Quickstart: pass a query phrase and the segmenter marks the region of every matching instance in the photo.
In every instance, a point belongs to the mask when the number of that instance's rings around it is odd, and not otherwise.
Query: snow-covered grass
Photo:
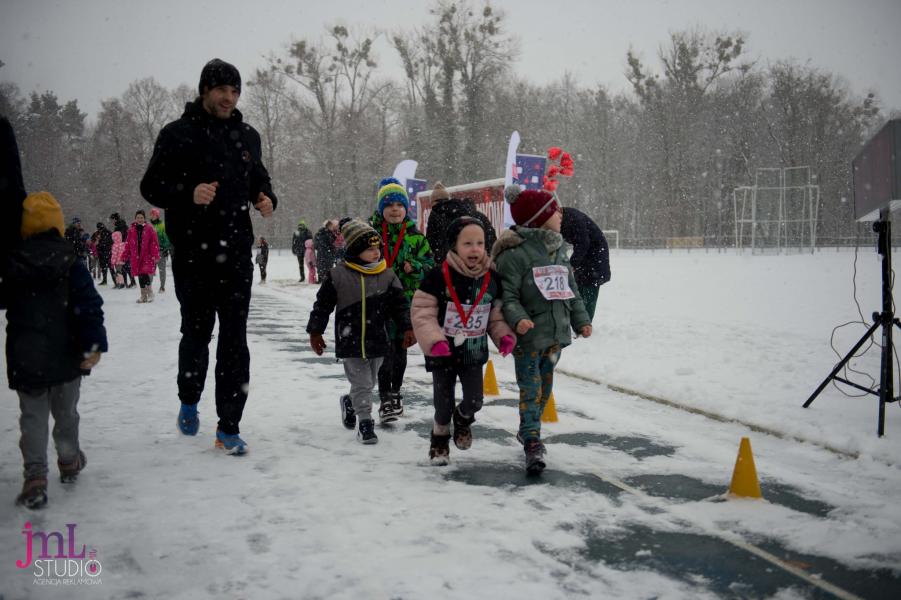
[[[364,448],[339,423],[337,397],[347,389],[339,363],[311,354],[304,328],[317,287],[297,283],[294,257],[272,252],[268,284],[255,286],[249,327],[251,389],[242,429],[252,451],[244,458],[225,457],[212,449],[215,420],[212,367],[201,407],[201,432],[193,439],[175,430],[178,304],[171,290],[149,305],[136,305],[137,292],[103,289],[111,351],[82,386],[82,442],[90,462],[77,484],[66,488],[51,480],[49,508],[36,513],[11,505],[21,483],[16,395],[8,389],[0,394],[0,502],[8,502],[0,521],[0,598],[288,598],[713,597],[751,585],[752,595],[805,596],[810,588],[800,580],[761,592],[750,576],[723,590],[700,573],[684,576],[648,561],[665,553],[653,540],[669,531],[769,539],[794,553],[824,557],[855,569],[897,569],[901,561],[901,411],[896,403],[887,407],[886,437],[876,438],[876,397],[848,399],[830,386],[807,410],[800,406],[837,361],[828,344],[833,326],[858,318],[852,295],[853,252],[824,251],[813,255],[781,256],[623,251],[612,254],[613,282],[602,287],[593,337],[578,340],[564,352],[561,370],[735,420],[715,420],[562,374],[554,384],[560,422],[546,426],[549,470],[539,482],[523,477],[521,450],[513,438],[517,422],[512,358],[493,357],[502,396],[488,398],[474,428],[475,444],[466,454],[452,449],[450,467],[427,466],[430,382],[417,349],[412,350],[406,385],[407,412],[397,427],[378,429],[380,444]],[[103,568],[101,585],[36,585],[33,570],[14,567],[24,555],[24,522],[45,533],[77,523],[78,543],[96,549]],[[787,490],[823,509],[800,510],[790,502],[713,502],[703,497],[726,491],[741,436],[750,436],[764,490]],[[879,308],[879,264],[869,249],[858,257],[857,292],[865,316]],[[620,563],[611,553],[598,560],[592,540],[610,540],[642,530],[657,532]],[[690,480],[703,492],[692,497],[670,488],[660,497],[641,481]],[[878,348],[856,361],[857,369],[878,376]],[[844,328],[835,345],[843,354],[864,329]],[[620,480],[645,491],[633,497],[608,484]],[[751,431],[749,423],[781,435]]]

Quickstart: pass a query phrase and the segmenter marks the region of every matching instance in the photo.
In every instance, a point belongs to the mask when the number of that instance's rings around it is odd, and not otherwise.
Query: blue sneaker
[[[199,418],[196,404],[188,404],[182,403],[177,422],[178,429],[185,435],[193,436],[197,434],[199,429]]]
[[[247,444],[240,438],[238,434],[227,434],[217,429],[215,447],[223,450],[230,455],[244,455],[247,451]]]

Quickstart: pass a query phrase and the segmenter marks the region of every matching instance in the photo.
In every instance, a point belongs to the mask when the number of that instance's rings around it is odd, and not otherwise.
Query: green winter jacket
[[[591,322],[577,287],[569,261],[570,246],[564,242],[561,235],[549,230],[518,227],[504,232],[493,247],[492,256],[502,280],[502,303],[505,320],[513,329],[523,319],[534,321],[535,327],[517,338],[517,348],[527,351],[542,350],[558,343],[563,348],[571,343],[572,337],[570,329],[577,331]],[[546,300],[534,281],[533,268],[551,265],[567,266],[569,286],[576,297],[566,300]]]
[[[384,258],[391,263],[391,267],[401,282],[408,301],[411,301],[413,295],[420,285],[425,275],[435,264],[427,239],[417,228],[414,221],[408,218],[402,223],[396,224],[388,224],[387,231],[387,246],[384,250]],[[375,231],[382,237],[384,220],[381,214],[375,213],[372,217],[370,222]],[[403,223],[407,225],[403,240],[392,263],[391,260]],[[405,262],[409,262],[413,269],[410,273],[406,273],[403,268]]]

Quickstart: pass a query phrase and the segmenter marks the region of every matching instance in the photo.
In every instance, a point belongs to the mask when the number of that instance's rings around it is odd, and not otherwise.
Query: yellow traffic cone
[[[749,438],[743,437],[741,440],[740,446],[729,490],[729,495],[736,497],[755,498],[762,499],[762,495],[759,483],[750,443]]]
[[[557,412],[555,406],[555,402],[553,392],[552,392],[545,406],[540,418],[541,422],[548,423],[553,423],[558,421],[558,417]]]
[[[488,359],[483,379],[483,395],[499,395],[500,393],[498,386],[492,361]]]

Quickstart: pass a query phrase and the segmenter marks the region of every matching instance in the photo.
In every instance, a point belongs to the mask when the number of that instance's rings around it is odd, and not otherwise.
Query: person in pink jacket
[[[138,278],[141,296],[137,303],[153,302],[152,279],[156,272],[156,266],[160,258],[160,252],[158,238],[154,227],[146,221],[146,215],[142,209],[135,212],[135,220],[129,229],[125,246],[124,259],[130,262],[132,274]]]
[[[307,281],[309,283],[317,283],[316,264],[316,257],[314,249],[313,240],[309,239],[304,242],[305,251],[304,249],[304,262],[308,272]]]
[[[110,268],[113,274],[114,283],[117,290],[126,288],[124,276],[124,266],[125,262],[124,255],[126,245],[122,238],[122,234],[118,231],[114,231],[111,236],[112,242],[110,260]]]
[[[432,374],[433,382],[434,421],[431,434],[429,457],[432,465],[446,465],[449,461],[450,426],[453,421],[453,442],[458,449],[467,450],[472,444],[471,426],[483,402],[483,365],[487,362],[489,353],[487,341],[489,335],[504,357],[513,351],[517,336],[504,319],[501,307],[502,288],[500,276],[491,268],[492,264],[485,247],[486,230],[481,220],[468,216],[461,216],[448,225],[445,235],[450,248],[442,262],[427,273],[412,299],[411,318],[416,338],[425,355],[425,369]],[[462,401],[456,405],[455,388],[458,379],[462,388]]]

